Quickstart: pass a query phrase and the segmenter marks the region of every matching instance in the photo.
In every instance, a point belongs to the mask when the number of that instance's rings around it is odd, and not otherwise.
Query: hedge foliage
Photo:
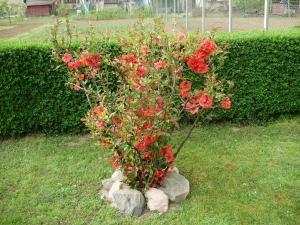
[[[86,97],[81,93],[75,93],[65,86],[65,80],[66,72],[64,68],[57,68],[57,64],[51,61],[51,45],[47,43],[5,41],[0,43],[0,136],[13,136],[25,133],[38,131],[47,132],[81,132],[83,128],[81,120],[87,109]],[[217,42],[226,41],[229,46],[229,53],[224,65],[218,72],[221,77],[234,81],[235,85],[232,100],[233,104],[231,110],[217,113],[219,118],[248,122],[257,122],[266,121],[275,116],[286,113],[300,112],[300,30],[293,30],[285,32],[267,32],[220,34],[217,38]],[[112,53],[119,51],[119,46],[108,42],[105,47]]]

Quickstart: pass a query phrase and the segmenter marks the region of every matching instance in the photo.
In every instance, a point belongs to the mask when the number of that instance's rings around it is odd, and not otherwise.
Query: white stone
[[[123,184],[119,181],[115,181],[112,186],[108,193],[108,199],[111,200],[112,200],[113,195],[115,192],[120,190],[122,185]]]
[[[173,168],[169,168],[169,170],[167,171],[171,172],[175,172],[179,174],[179,172],[178,168],[174,166]]]
[[[190,189],[189,182],[185,177],[175,172],[170,172],[170,176],[166,177],[164,180],[164,185],[158,189],[162,190],[166,195],[167,195],[170,200],[176,202],[180,202],[184,200],[187,196],[189,192]]]
[[[120,189],[122,190],[115,191],[112,195],[112,206],[117,208],[122,212],[131,216],[140,216],[142,213],[144,209],[145,204],[145,200],[143,194],[140,192],[134,189]]]
[[[126,179],[126,178],[120,170],[114,170],[116,171],[112,174],[111,178],[116,181],[122,181]]]
[[[102,185],[102,189],[107,190],[105,191],[109,191],[110,190],[112,186],[115,181],[114,179],[110,178],[106,179],[105,179],[101,181]]]
[[[145,195],[147,199],[147,204],[148,208],[152,211],[166,212],[168,209],[168,204],[169,200],[167,195],[161,190],[154,188],[149,188],[149,189],[145,194]]]

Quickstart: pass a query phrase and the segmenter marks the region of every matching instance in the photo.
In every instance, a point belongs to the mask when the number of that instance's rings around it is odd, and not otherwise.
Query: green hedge
[[[219,72],[220,76],[229,80],[233,80],[235,84],[233,91],[233,96],[232,100],[233,104],[232,110],[226,112],[224,118],[242,122],[262,122],[267,121],[281,114],[300,112],[300,29],[296,29],[288,31],[240,33],[224,34],[218,35],[217,41],[225,40],[229,45],[229,52],[228,57],[223,67]]]
[[[35,131],[50,132],[81,132],[83,128],[81,120],[87,109],[86,99],[83,94],[73,92],[66,87],[64,83],[66,72],[63,68],[56,69],[57,64],[50,61],[51,45],[46,43],[28,42],[5,42],[0,42],[0,136],[12,136]],[[217,37],[217,41],[226,41],[229,45],[229,53],[224,65],[219,72],[221,77],[234,81],[235,85],[232,99],[233,105],[232,110],[218,113],[218,117],[236,121],[253,122],[266,121],[279,114],[300,112],[300,31],[296,30],[286,32],[269,32],[221,34]],[[113,44],[108,44],[109,51],[116,52],[119,48]]]

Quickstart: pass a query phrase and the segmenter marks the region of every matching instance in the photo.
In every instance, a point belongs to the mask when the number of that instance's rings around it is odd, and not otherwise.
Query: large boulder
[[[147,204],[148,208],[152,211],[166,212],[168,209],[168,204],[169,200],[167,195],[161,190],[154,188],[149,188],[149,189],[145,194],[145,195],[147,199]]]
[[[122,183],[119,181],[115,181],[112,186],[108,193],[108,199],[111,201],[113,197],[113,195],[115,192],[120,190],[122,186]]]
[[[112,174],[111,179],[117,181],[124,181],[126,178],[120,170],[114,170],[116,171]]]
[[[166,177],[164,180],[164,184],[162,187],[158,188],[163,191],[168,197],[171,201],[176,202],[180,202],[184,200],[187,196],[189,192],[190,189],[189,182],[185,177],[181,175],[176,172],[170,172],[170,176]]]
[[[145,200],[143,194],[140,192],[136,190],[132,189],[120,189],[122,190],[115,191],[112,195],[112,206],[119,209],[122,212],[131,216],[140,216],[142,213],[144,209],[145,204]]]

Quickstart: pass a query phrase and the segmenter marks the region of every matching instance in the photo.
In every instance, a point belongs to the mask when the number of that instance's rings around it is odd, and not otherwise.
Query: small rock
[[[104,189],[101,189],[99,192],[100,198],[103,199],[107,199],[108,201],[109,198],[108,191]]]
[[[112,186],[108,193],[108,199],[111,200],[112,200],[113,194],[117,191],[121,189],[122,183],[119,181],[115,181]]]
[[[167,195],[170,200],[176,202],[180,202],[184,200],[188,194],[190,189],[189,182],[185,177],[175,172],[170,172],[170,176],[166,177],[164,180],[164,185],[158,189],[161,190]]]
[[[171,172],[175,172],[179,174],[179,172],[178,168],[174,166],[173,168],[169,168],[169,170],[167,171]]]
[[[149,188],[149,189],[145,194],[146,197],[148,201],[147,200],[147,205],[150,210],[152,211],[156,210],[160,212],[166,212],[168,209],[168,204],[169,200],[167,195],[161,190],[154,188]]]
[[[131,216],[140,216],[142,213],[144,209],[145,204],[145,200],[143,194],[140,192],[136,190],[132,189],[123,189],[121,190],[115,191],[112,195],[112,205],[117,208],[122,212],[127,214]]]
[[[110,178],[106,179],[105,179],[101,181],[102,185],[102,189],[103,189],[107,191],[109,191],[114,183],[116,181],[114,179]]]
[[[112,175],[111,179],[112,179],[116,181],[122,181],[126,179],[126,178],[120,170],[116,170]]]

